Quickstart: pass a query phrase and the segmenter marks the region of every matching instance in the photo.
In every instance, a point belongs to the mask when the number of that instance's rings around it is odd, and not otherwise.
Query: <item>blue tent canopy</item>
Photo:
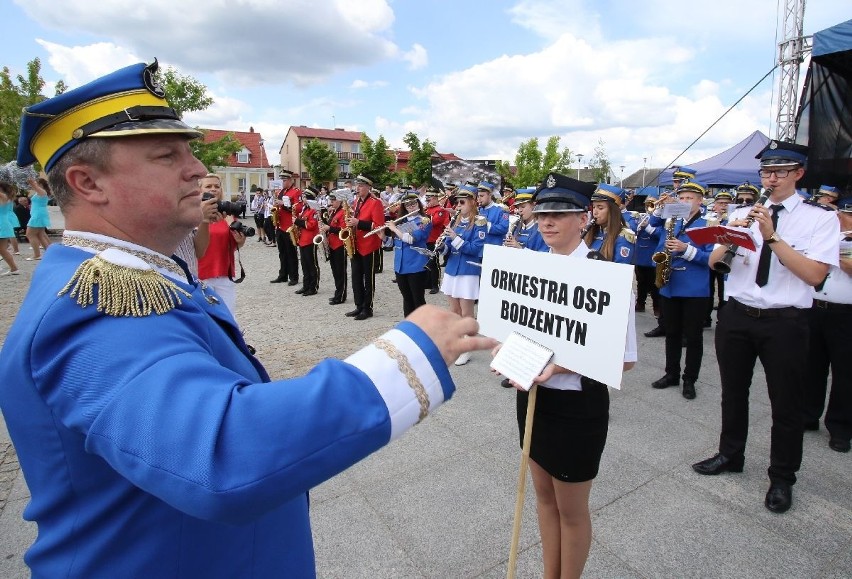
[[[769,138],[760,131],[755,131],[737,144],[722,152],[705,160],[689,164],[689,166],[697,170],[696,180],[712,186],[735,186],[747,181],[754,182],[759,181],[757,174],[758,163],[755,157],[769,143]],[[672,184],[673,169],[667,169],[660,177],[660,184]]]

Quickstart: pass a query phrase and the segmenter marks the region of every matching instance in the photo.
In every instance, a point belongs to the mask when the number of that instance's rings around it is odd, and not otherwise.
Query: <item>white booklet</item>
[[[532,340],[516,332],[511,332],[489,366],[505,377],[517,383],[526,390],[530,389],[535,378],[542,372],[553,356],[553,351]]]

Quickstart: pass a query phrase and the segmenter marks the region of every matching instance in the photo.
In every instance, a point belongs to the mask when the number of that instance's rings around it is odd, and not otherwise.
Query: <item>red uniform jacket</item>
[[[426,212],[429,216],[431,220],[432,228],[426,242],[429,243],[434,243],[443,232],[445,228],[449,223],[451,212],[448,210],[440,206],[435,206],[433,207],[427,207]]]
[[[353,212],[353,216],[359,220],[356,229],[356,242],[355,247],[358,254],[364,256],[380,249],[382,241],[378,234],[365,238],[365,234],[371,230],[385,223],[384,213],[384,209],[381,201],[372,196],[368,196],[364,201],[357,199]]]
[[[302,191],[294,187],[285,191],[284,191],[279,195],[279,199],[281,199],[285,196],[291,200],[290,207],[279,206],[277,209],[279,213],[278,229],[285,231],[293,224],[293,215],[292,211],[300,202]],[[294,214],[298,215],[298,211]]]
[[[347,227],[344,218],[345,212],[341,206],[333,215],[328,225],[332,228],[327,233],[328,244],[331,250],[335,250],[343,246],[343,244],[338,235],[339,231]]]
[[[306,204],[300,203],[297,207],[298,211],[293,214],[298,216],[295,220],[296,225],[300,228],[298,243],[299,247],[307,247],[313,243],[313,238],[319,233],[317,212]]]

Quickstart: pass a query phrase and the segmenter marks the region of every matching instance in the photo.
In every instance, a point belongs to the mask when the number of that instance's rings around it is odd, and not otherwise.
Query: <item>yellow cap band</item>
[[[42,166],[46,165],[56,152],[73,140],[80,137],[74,135],[75,131],[94,121],[136,106],[168,106],[167,101],[144,89],[139,89],[105,96],[94,100],[88,101],[79,106],[67,111],[41,126],[31,141],[31,151]],[[128,121],[134,120],[128,115]]]

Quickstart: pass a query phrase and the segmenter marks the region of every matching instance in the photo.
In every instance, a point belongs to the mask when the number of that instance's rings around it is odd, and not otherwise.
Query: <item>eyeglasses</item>
[[[768,178],[774,173],[778,179],[782,179],[788,176],[791,170],[789,169],[761,169],[757,172],[761,178]]]

